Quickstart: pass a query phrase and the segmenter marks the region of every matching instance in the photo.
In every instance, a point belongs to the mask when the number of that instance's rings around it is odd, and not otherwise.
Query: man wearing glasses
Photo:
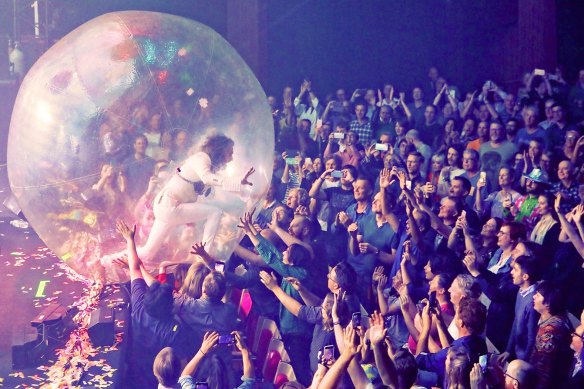
[[[537,371],[532,365],[520,359],[516,359],[509,363],[505,372],[504,373],[505,378],[504,387],[506,389],[535,389],[537,384]]]

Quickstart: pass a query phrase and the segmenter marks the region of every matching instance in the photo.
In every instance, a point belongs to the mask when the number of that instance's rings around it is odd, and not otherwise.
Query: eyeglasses
[[[574,332],[570,335],[575,336],[579,338],[584,341],[584,334],[582,335],[579,334],[575,332]]]
[[[512,380],[517,382],[518,383],[519,383],[518,379],[517,379],[514,377],[510,375],[506,372],[504,372],[504,375]]]

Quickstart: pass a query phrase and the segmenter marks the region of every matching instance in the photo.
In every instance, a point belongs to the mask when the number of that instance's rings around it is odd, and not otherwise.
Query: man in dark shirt
[[[127,188],[126,192],[132,200],[137,200],[145,193],[149,183],[150,178],[154,173],[155,161],[146,155],[146,150],[148,146],[147,138],[143,135],[137,135],[134,141],[134,154],[126,159],[123,164],[124,166],[124,172],[127,182]]]
[[[127,240],[128,264],[131,282],[131,326],[132,334],[130,348],[128,355],[128,375],[126,381],[134,383],[138,387],[156,387],[157,381],[152,371],[153,362],[158,352],[167,346],[173,348],[181,358],[189,358],[194,351],[194,347],[190,341],[192,334],[187,326],[174,319],[172,315],[173,298],[171,285],[158,283],[151,275],[144,270],[141,260],[137,256],[134,238],[135,234],[135,225],[133,230],[129,229],[123,222],[118,222],[117,227],[118,232]]]

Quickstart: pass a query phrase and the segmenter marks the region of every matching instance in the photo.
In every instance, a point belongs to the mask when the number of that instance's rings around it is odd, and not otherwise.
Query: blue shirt
[[[415,358],[419,369],[436,373],[439,377],[439,382],[443,381],[445,374],[445,364],[449,348],[445,348],[435,353],[422,353]],[[469,335],[455,340],[452,342],[451,347],[462,345],[466,347],[469,351],[471,363],[478,363],[479,356],[487,354],[487,348],[485,340],[481,337],[477,335]]]

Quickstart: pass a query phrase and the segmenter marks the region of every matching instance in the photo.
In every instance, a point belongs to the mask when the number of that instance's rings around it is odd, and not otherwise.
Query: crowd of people
[[[537,69],[525,75],[522,88],[507,91],[488,79],[480,90],[463,95],[432,67],[425,82],[407,94],[388,83],[377,89],[358,89],[350,96],[341,88],[333,95],[319,96],[309,79],[303,81],[297,95],[291,87],[284,88],[281,104],[270,95],[276,140],[272,183],[258,210],[241,215],[239,227],[247,234],[223,267],[206,252],[204,243],[192,246],[195,263],[161,262],[158,280],[145,269],[136,251],[136,232],[120,223],[117,230],[127,239],[129,257],[114,261],[129,268],[132,285],[132,340],[127,381],[162,387],[248,387],[272,384],[261,380],[242,334],[235,307],[225,298],[231,288],[250,290],[255,313],[276,321],[299,386],[318,388],[381,386],[395,388],[572,388],[583,387],[584,279],[584,68],[573,86],[565,82],[560,71],[549,74]],[[233,349],[240,351],[244,366],[241,380],[231,358]],[[136,145],[147,148],[148,140],[139,134]]]

